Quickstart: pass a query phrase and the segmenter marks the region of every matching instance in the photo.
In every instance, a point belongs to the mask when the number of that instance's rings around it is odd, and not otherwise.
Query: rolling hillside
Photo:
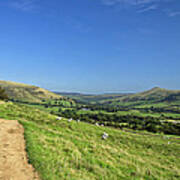
[[[134,104],[141,104],[147,103],[145,104],[153,103],[151,104],[160,103],[168,103],[180,104],[180,90],[169,90],[157,87],[154,88],[150,90],[139,93],[127,95],[121,97],[115,98],[111,100],[103,100],[99,102],[102,103],[114,105],[117,104],[123,104],[128,103],[129,105]]]
[[[24,84],[20,83],[13,82],[7,81],[0,81],[0,87],[1,87],[6,90],[6,93],[10,99],[18,100],[23,101],[35,102],[39,102],[44,99],[59,99],[63,97],[61,96],[56,94],[42,88],[34,86]]]
[[[169,90],[162,88],[156,87],[146,91],[142,92],[133,94],[131,93],[121,93],[117,94],[115,93],[110,94],[92,95],[88,94],[72,93],[56,93],[63,96],[71,98],[81,103],[95,104],[114,105],[120,105],[124,106],[133,105],[154,104],[164,103],[169,104],[171,104],[180,105],[180,90]]]
[[[180,166],[179,155],[178,153],[180,149],[179,138],[178,136],[167,136],[162,134],[142,133],[134,131],[135,132],[128,132],[112,128],[97,126],[86,123],[74,121],[70,122],[65,118],[57,121],[57,117],[37,109],[9,102],[0,105],[0,118],[18,120],[23,126],[25,131],[26,149],[28,154],[29,162],[32,164],[42,180],[60,180],[58,179],[75,180],[83,179],[90,180],[95,180],[99,179],[108,180],[112,179],[113,180],[138,180],[145,179],[150,180],[157,179],[162,180],[169,179],[178,180],[180,177]],[[102,139],[102,135],[105,131],[110,136],[105,140]]]
[[[131,101],[146,100],[163,101],[167,101],[180,100],[180,91],[176,90],[169,90],[157,87],[154,88],[150,90],[146,91],[144,91],[144,92],[131,95],[130,95],[126,97],[122,97],[121,100],[122,101]]]

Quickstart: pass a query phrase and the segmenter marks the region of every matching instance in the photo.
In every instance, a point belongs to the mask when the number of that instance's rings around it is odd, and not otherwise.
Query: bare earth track
[[[39,179],[36,172],[34,171],[33,167],[29,164],[28,163],[27,157],[25,149],[24,130],[22,126],[17,122],[19,121],[6,120],[0,119],[0,180],[37,180]]]

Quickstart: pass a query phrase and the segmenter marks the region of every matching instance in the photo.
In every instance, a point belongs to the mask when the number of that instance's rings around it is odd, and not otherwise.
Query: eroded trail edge
[[[26,153],[25,149],[24,130],[22,126],[17,122],[19,121],[11,120],[6,120],[0,119],[0,180],[37,180],[39,179],[32,165],[28,164],[27,154]]]

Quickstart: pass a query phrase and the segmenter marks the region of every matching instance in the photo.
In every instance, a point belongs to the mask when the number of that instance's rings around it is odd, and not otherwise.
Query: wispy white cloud
[[[24,11],[32,11],[36,9],[36,5],[35,4],[36,0],[12,0],[14,1],[10,1],[8,4],[9,7],[10,5],[10,7],[18,9]]]
[[[118,4],[122,4],[137,5],[145,5],[155,3],[162,3],[174,1],[175,0],[101,0],[101,1],[104,5],[111,6]]]
[[[137,12],[142,13],[150,11],[155,10],[158,8],[158,5],[154,4],[153,5],[143,8],[137,11]]]
[[[117,3],[116,0],[102,0],[102,2],[104,5],[111,6],[116,4]]]
[[[177,12],[169,12],[168,15],[170,17],[172,17],[180,15],[180,11],[175,11]]]
[[[104,5],[111,6],[119,4],[123,4],[136,5],[143,5],[152,3],[156,3],[162,1],[170,1],[168,0],[101,0]]]
[[[117,6],[122,8],[125,7],[127,8],[128,7],[130,8],[131,7],[136,9],[136,12],[141,13],[149,12],[150,11],[160,9],[162,11],[166,12],[166,14],[170,17],[172,17],[180,15],[180,11],[167,10],[169,11],[167,12],[161,8],[167,3],[171,3],[179,1],[180,0],[99,0],[101,1],[103,5],[108,6]]]

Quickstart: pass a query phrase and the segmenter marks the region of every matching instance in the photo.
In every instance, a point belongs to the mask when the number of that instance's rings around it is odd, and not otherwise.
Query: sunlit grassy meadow
[[[179,159],[180,147],[180,141],[177,136],[171,136],[171,139],[164,135],[146,133],[147,135],[138,134],[126,132],[116,129],[105,127],[99,127],[94,125],[76,121],[68,122],[67,119],[56,120],[56,117],[35,108],[11,103],[7,103],[3,104],[0,104],[0,117],[7,119],[17,119],[25,127],[25,136],[29,160],[33,165],[43,180],[57,180],[61,179],[72,180],[77,180],[81,179],[85,180],[102,179],[106,180],[143,179],[172,180],[180,178],[180,163]],[[101,136],[105,132],[109,134],[108,140],[102,140]]]

